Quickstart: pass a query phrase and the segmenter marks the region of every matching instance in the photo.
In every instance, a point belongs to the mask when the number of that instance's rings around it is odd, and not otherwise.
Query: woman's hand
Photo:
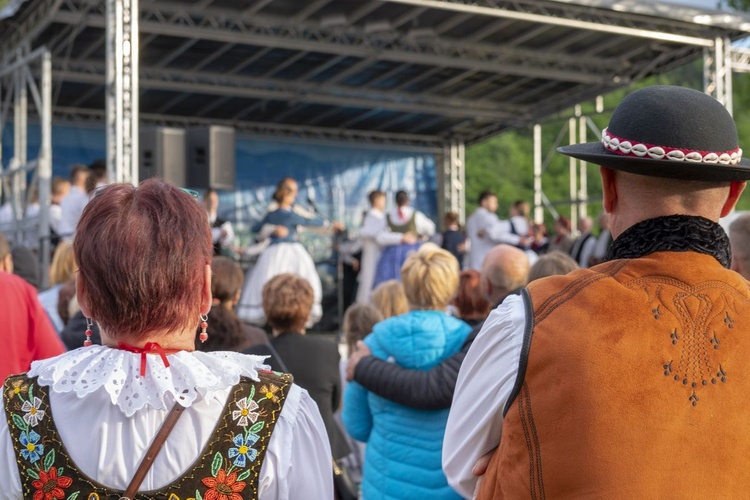
[[[371,355],[371,351],[367,345],[363,341],[358,341],[356,345],[357,349],[349,357],[347,366],[346,371],[346,377],[348,381],[352,381],[354,377],[355,368],[361,358]]]
[[[277,237],[279,238],[283,238],[287,237],[289,233],[289,229],[287,227],[279,225],[275,227],[273,234]]]

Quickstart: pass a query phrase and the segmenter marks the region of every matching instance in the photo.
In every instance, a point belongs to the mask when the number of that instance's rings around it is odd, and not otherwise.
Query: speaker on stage
[[[209,126],[189,129],[187,135],[187,145],[188,163],[187,180],[189,187],[200,189],[212,188],[217,189],[234,189],[236,163],[235,154],[235,132],[233,128],[222,126]]]
[[[140,154],[139,171],[139,179],[143,180],[153,177],[157,177],[179,186],[186,186],[186,159],[185,144],[186,134],[184,129],[161,127],[142,128],[139,135]]]

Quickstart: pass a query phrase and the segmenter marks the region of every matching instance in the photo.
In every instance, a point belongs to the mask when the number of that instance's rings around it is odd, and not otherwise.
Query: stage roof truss
[[[511,128],[530,125],[573,104],[683,64],[726,42],[743,37],[750,31],[749,17],[654,3],[644,5],[634,0],[587,0],[585,5],[569,0],[140,0],[140,105],[142,122],[172,124],[226,124],[248,132],[325,140],[359,141],[438,150],[451,141],[475,142]],[[105,106],[105,3],[98,0],[28,0],[14,18],[0,22],[0,49],[7,55],[21,43],[48,46],[52,53],[54,114],[58,117],[100,120]]]

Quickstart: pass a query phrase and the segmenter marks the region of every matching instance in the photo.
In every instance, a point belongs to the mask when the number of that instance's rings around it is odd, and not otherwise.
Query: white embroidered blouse
[[[51,359],[34,362],[28,376],[37,376],[40,385],[49,387],[50,406],[58,430],[71,458],[82,472],[96,481],[114,489],[125,490],[175,400],[187,408],[167,440],[141,486],[141,490],[159,489],[169,484],[186,472],[211,437],[232,388],[244,376],[258,381],[257,370],[266,368],[261,357],[229,352],[180,352],[168,355],[169,367],[165,367],[159,355],[147,355],[146,377],[140,377],[141,355],[100,345],[77,349]],[[305,390],[294,384],[289,392],[273,433],[260,472],[259,499],[333,498],[330,445],[317,406]],[[23,498],[12,442],[3,405],[0,407],[0,500]]]

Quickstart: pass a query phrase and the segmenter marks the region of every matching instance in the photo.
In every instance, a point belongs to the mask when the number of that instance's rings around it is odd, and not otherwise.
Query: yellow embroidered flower
[[[267,385],[261,385],[260,392],[265,398],[274,402],[278,402],[279,400],[278,396],[276,396],[276,392],[278,392],[280,388],[273,384]]]
[[[12,383],[10,388],[7,391],[7,397],[11,398],[21,393],[25,393],[28,389],[28,384],[23,380],[17,380]]]

